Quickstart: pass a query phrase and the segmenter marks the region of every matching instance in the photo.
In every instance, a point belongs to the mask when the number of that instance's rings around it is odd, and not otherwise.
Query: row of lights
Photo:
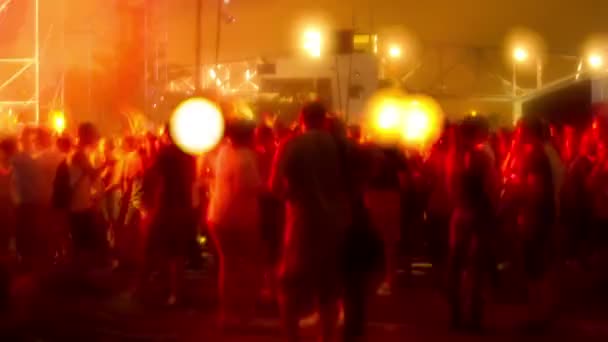
[[[323,35],[320,29],[310,28],[303,33],[303,49],[308,55],[314,58],[320,58],[322,54],[322,48],[324,44]],[[605,60],[603,54],[596,51],[588,54],[586,58],[587,65],[594,70],[599,70],[605,66]],[[515,46],[512,50],[512,58],[517,63],[524,63],[530,58],[531,54],[530,50],[524,46]],[[386,56],[391,59],[397,60],[403,57],[403,49],[402,45],[396,42],[391,42],[386,47]]]
[[[601,69],[604,65],[604,58],[601,53],[596,52],[592,52],[588,54],[586,59],[587,65],[592,69],[596,70]],[[530,55],[529,51],[525,48],[520,46],[516,46],[513,50],[512,55],[513,59],[518,63],[524,63],[529,59]]]

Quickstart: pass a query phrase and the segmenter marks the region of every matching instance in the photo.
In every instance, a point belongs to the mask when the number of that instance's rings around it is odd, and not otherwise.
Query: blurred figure
[[[447,130],[439,141],[434,146],[424,168],[425,173],[425,177],[428,181],[429,193],[428,205],[426,209],[427,213],[427,237],[433,270],[436,276],[440,277],[444,273],[447,257],[449,234],[450,218],[452,211],[452,205],[449,196],[445,196],[447,184],[446,166],[448,162],[448,158],[451,147],[455,142]],[[417,198],[413,198],[409,201],[417,201]]]
[[[326,109],[319,103],[311,103],[302,108],[301,119],[303,133],[281,144],[276,156],[270,181],[270,188],[275,195],[286,201],[286,221],[279,272],[282,284],[281,305],[288,341],[299,341],[299,319],[311,303],[315,303],[320,312],[322,331],[320,341],[332,341],[335,337],[337,322],[339,313],[341,254],[345,230],[350,224],[349,202],[339,152],[334,138],[323,130],[326,117]]]
[[[542,122],[538,119],[529,117],[523,119],[518,130],[518,143],[521,147],[520,161],[514,171],[514,176],[519,188],[514,203],[518,203],[517,214],[517,223],[516,252],[523,267],[523,271],[528,288],[528,298],[530,306],[531,321],[527,328],[535,330],[544,327],[548,322],[550,311],[550,301],[552,297],[549,273],[552,263],[557,213],[557,178],[552,166],[551,156],[547,153],[546,146],[548,136]]]
[[[10,157],[16,153],[17,147],[16,139],[6,138],[0,141],[0,221],[2,224],[0,226],[0,312],[9,308],[10,296],[10,279],[9,266],[13,258],[10,249],[10,243],[15,233],[15,210],[10,190],[11,171],[10,166]]]
[[[276,294],[276,268],[280,253],[280,247],[285,213],[281,202],[267,190],[262,192],[260,201],[261,219],[261,232],[266,254],[266,265],[265,285],[263,291],[264,296],[268,298],[274,298]],[[274,139],[272,128],[265,125],[261,125],[256,128],[255,135],[255,140],[256,152],[260,173],[260,177],[264,185],[268,183],[272,166],[272,161],[276,151],[276,145]]]
[[[451,221],[449,245],[449,267],[448,271],[449,299],[451,307],[451,323],[453,328],[460,329],[464,327],[477,330],[481,328],[483,316],[483,282],[492,267],[496,267],[491,256],[495,233],[496,211],[499,193],[499,178],[493,154],[487,147],[488,127],[483,118],[472,117],[465,119],[460,128],[456,145],[450,154],[447,173],[448,179],[448,193],[454,206]],[[471,312],[464,311],[468,307]]]
[[[365,338],[366,333],[368,301],[383,278],[384,258],[383,242],[379,233],[371,224],[368,210],[365,205],[365,187],[370,173],[369,160],[366,149],[358,143],[360,138],[356,136],[347,138],[347,133],[343,123],[339,118],[335,117],[330,119],[328,130],[333,136],[337,144],[351,209],[351,223],[347,228],[345,236],[343,260],[343,303],[344,319],[343,342],[360,341]]]
[[[595,157],[595,147],[589,134],[585,134],[582,139],[578,155],[573,159],[567,171],[562,192],[560,196],[562,205],[560,210],[566,231],[566,235],[565,239],[568,245],[567,256],[585,263],[586,259],[590,254],[592,238],[591,237],[593,216],[592,203],[592,188],[588,188],[588,181],[596,162]]]
[[[402,209],[401,174],[406,171],[406,162],[403,153],[396,147],[373,146],[372,149],[371,172],[369,181],[365,190],[365,204],[368,209],[372,226],[379,232],[384,242],[385,259],[385,279],[378,291],[379,295],[391,295],[393,283],[399,252],[398,246],[402,238]]]
[[[42,254],[41,257],[49,264],[57,260],[65,252],[65,237],[67,237],[67,230],[65,218],[60,212],[53,208],[52,201],[54,180],[53,175],[55,175],[59,166],[65,159],[65,155],[58,150],[53,144],[53,139],[50,132],[44,129],[39,129],[36,136],[36,143],[38,152],[36,155],[36,163],[38,166],[40,174],[40,186],[42,209],[42,219],[44,223],[44,230],[40,232],[40,238],[45,241],[44,245],[40,245],[45,248],[38,252]]]
[[[263,278],[262,257],[262,247],[260,227],[260,210],[259,203],[262,186],[257,160],[253,147],[253,128],[246,123],[237,123],[228,136],[228,141],[220,147],[216,161],[216,170],[208,213],[209,228],[219,254],[220,262],[219,290],[220,300],[220,310],[219,321],[221,326],[225,328],[246,324],[254,318],[255,308]]]
[[[99,141],[99,134],[96,127],[90,123],[83,123],[78,128],[78,144],[74,152],[68,157],[67,164],[69,188],[63,190],[69,192],[68,211],[70,231],[72,238],[76,266],[82,271],[95,267],[103,266],[105,261],[105,254],[107,250],[107,236],[99,215],[95,196],[96,184],[106,165],[93,166],[92,159]],[[58,178],[60,173],[58,168]]]
[[[196,220],[193,203],[193,194],[196,178],[196,159],[182,151],[167,133],[164,138],[165,143],[159,150],[153,163],[144,176],[141,209],[142,219],[149,224],[149,237],[147,257],[151,257],[153,263],[160,262],[163,270],[167,273],[167,283],[169,291],[166,304],[174,305],[178,299],[186,260],[192,240],[196,238]],[[148,275],[146,271],[144,277]]]
[[[114,229],[116,236],[116,245],[122,266],[128,268],[133,268],[141,263],[141,256],[143,252],[143,244],[146,234],[142,229],[140,222],[141,217],[138,204],[145,170],[144,167],[144,161],[145,157],[140,154],[138,150],[138,143],[136,138],[131,136],[126,136],[122,143],[122,150],[120,163],[116,171],[116,191],[119,195],[116,201],[115,215],[116,215]]]
[[[43,262],[43,258],[38,257],[46,242],[43,237],[43,198],[44,194],[40,190],[44,177],[49,176],[43,174],[34,157],[36,150],[36,130],[32,128],[25,128],[20,138],[21,150],[15,150],[12,156],[9,156],[12,170],[12,184],[14,200],[16,207],[16,239],[17,251],[24,269],[29,270]]]

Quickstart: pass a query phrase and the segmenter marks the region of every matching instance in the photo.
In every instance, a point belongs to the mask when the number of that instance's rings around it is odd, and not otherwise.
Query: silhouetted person
[[[475,329],[481,328],[483,313],[483,281],[493,264],[490,257],[495,227],[495,216],[498,197],[498,176],[493,155],[487,144],[488,130],[485,121],[480,118],[469,118],[464,121],[458,134],[459,140],[450,155],[448,167],[448,192],[454,207],[451,220],[448,276],[452,326],[457,329],[465,327]],[[470,292],[463,294],[463,285],[466,278],[471,285]],[[465,306],[464,299],[469,299],[471,304],[469,316],[464,310]]]
[[[185,153],[167,136],[167,144],[161,147],[153,164],[144,177],[144,196],[145,208],[143,216],[149,215],[150,229],[150,240],[148,256],[156,256],[163,266],[163,270],[167,272],[169,293],[167,303],[172,306],[177,301],[186,260],[191,242],[196,237],[195,226],[195,219],[193,207],[193,194],[196,175],[196,162],[195,158]]]
[[[318,103],[312,103],[302,108],[301,119],[303,133],[286,141],[280,146],[275,159],[270,185],[272,192],[286,201],[286,221],[280,265],[281,291],[281,307],[289,341],[299,341],[299,320],[303,310],[315,302],[320,312],[322,328],[321,341],[331,341],[335,334],[339,311],[338,304],[340,293],[341,248],[345,231],[350,224],[349,204],[337,145],[332,135],[323,130],[326,117],[325,107]]]

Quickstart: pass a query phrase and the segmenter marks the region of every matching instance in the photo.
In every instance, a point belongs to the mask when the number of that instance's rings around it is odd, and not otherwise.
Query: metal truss
[[[34,106],[35,112],[35,122],[37,125],[40,121],[40,64],[39,17],[39,0],[30,0],[34,6],[33,20],[34,26],[34,34],[33,41],[34,53],[32,57],[14,58],[0,58],[0,64],[16,65],[20,68],[6,79],[0,81],[0,92],[4,89],[8,87],[16,80],[33,67],[35,71],[35,78],[33,96],[28,99],[5,99],[0,96],[0,106]],[[0,12],[8,9],[9,5],[14,0],[0,0]]]

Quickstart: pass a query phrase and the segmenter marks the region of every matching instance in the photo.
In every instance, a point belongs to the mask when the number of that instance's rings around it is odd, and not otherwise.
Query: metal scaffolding
[[[0,58],[0,64],[7,64],[21,66],[18,70],[4,80],[0,80],[0,91],[7,87],[33,67],[35,72],[33,90],[33,95],[27,99],[5,99],[0,97],[0,105],[16,106],[20,105],[25,106],[34,106],[35,117],[34,120],[37,125],[40,121],[40,61],[39,12],[39,0],[30,0],[35,7],[32,14],[33,18],[34,31],[33,44],[33,56],[17,58]],[[0,10],[7,10],[12,0],[0,0]]]

